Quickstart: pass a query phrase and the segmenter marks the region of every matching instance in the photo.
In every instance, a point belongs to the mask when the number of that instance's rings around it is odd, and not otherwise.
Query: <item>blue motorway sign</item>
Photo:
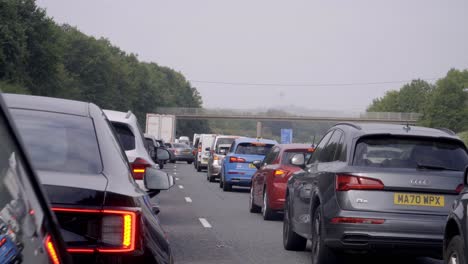
[[[290,144],[292,143],[293,135],[293,130],[291,129],[281,129],[281,144]]]

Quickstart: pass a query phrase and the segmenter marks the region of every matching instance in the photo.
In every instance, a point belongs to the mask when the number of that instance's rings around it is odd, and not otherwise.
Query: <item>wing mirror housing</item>
[[[168,150],[163,148],[157,148],[156,155],[158,161],[166,161],[170,159],[170,154]]]
[[[305,159],[303,154],[295,154],[291,159],[290,164],[303,168],[305,168]]]
[[[165,172],[154,168],[147,168],[146,173],[144,179],[144,184],[151,198],[152,197],[153,197],[163,190],[167,190],[171,188],[174,184],[174,180],[173,176],[169,175]]]
[[[256,160],[251,163],[257,168],[257,170],[261,168],[262,166],[262,161],[260,160]]]

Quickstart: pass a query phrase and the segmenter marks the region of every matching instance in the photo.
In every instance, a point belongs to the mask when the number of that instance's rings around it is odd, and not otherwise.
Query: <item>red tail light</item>
[[[54,264],[60,264],[60,260],[58,255],[56,247],[53,242],[50,235],[47,235],[44,241],[44,245],[51,262]]]
[[[231,158],[229,159],[230,163],[244,163],[247,161],[243,158],[233,157],[229,157]]]
[[[459,194],[463,191],[464,187],[464,185],[463,184],[459,184],[456,189],[455,191]]]
[[[288,171],[282,170],[278,169],[280,170],[274,170],[274,176],[277,177],[283,177],[287,175]]]
[[[0,242],[0,247],[1,247],[5,244],[7,239],[5,238],[7,237],[5,237],[1,239]]]
[[[77,247],[70,247],[66,250],[71,253],[92,253],[96,251],[103,253],[122,253],[134,251],[136,246],[136,232],[137,218],[135,212],[124,210],[110,210],[86,209],[64,208],[51,208],[56,213],[86,214],[93,214],[99,218],[100,232],[98,235],[99,244],[95,245],[92,247],[85,247],[81,248]]]
[[[363,218],[343,217],[336,217],[338,218],[333,218],[331,221],[331,223],[336,224],[344,223],[351,224],[382,224],[386,221],[383,219],[379,219]]]
[[[142,158],[137,158],[131,163],[132,173],[135,180],[141,180],[143,179],[147,168],[151,166],[152,165]]]
[[[380,190],[384,189],[384,184],[380,180],[371,178],[356,176],[352,175],[336,174],[336,191],[362,190]]]

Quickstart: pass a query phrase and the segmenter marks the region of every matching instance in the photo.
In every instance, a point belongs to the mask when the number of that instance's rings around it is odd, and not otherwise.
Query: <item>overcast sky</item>
[[[364,111],[374,98],[383,96],[386,90],[401,88],[402,83],[369,84],[365,83],[404,81],[419,78],[429,79],[443,77],[450,68],[468,69],[468,0],[322,0],[230,0],[137,0],[37,0],[38,5],[47,9],[47,13],[59,23],[67,23],[77,27],[86,34],[107,38],[115,45],[128,52],[136,53],[141,60],[155,62],[182,72],[201,93],[206,107],[248,108],[293,105],[315,109],[349,111]],[[195,82],[197,81],[261,84],[276,84],[272,85],[233,85]]]

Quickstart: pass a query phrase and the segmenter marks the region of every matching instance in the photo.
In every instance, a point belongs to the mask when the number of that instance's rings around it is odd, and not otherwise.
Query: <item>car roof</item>
[[[65,99],[56,98],[39,96],[28,95],[12,94],[3,94],[6,103],[9,108],[23,109],[44,111],[58,113],[88,117],[90,116],[89,108],[91,103]]]
[[[345,129],[351,129],[362,136],[362,135],[373,134],[388,134],[400,136],[412,136],[435,137],[439,137],[455,139],[459,140],[455,133],[447,129],[443,129],[431,128],[416,126],[408,125],[387,124],[377,123],[341,123],[334,126],[335,127],[348,127]]]
[[[252,143],[259,142],[263,143],[276,145],[278,143],[274,140],[266,139],[261,139],[253,138],[241,137],[243,138],[239,138],[235,139],[235,143],[237,144],[242,143]]]

